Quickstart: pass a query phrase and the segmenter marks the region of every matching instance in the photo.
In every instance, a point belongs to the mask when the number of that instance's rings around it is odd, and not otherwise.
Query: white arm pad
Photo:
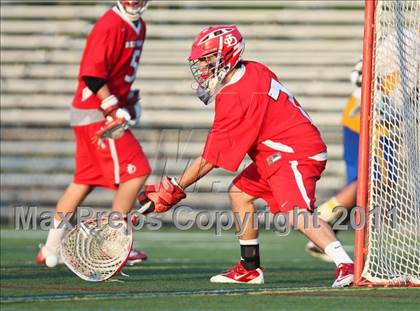
[[[101,109],[105,111],[106,110],[114,106],[118,105],[118,100],[116,96],[111,94],[106,98],[101,101],[101,106],[100,104]]]

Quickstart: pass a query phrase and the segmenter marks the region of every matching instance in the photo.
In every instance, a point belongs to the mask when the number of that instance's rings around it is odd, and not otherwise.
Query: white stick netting
[[[378,1],[375,16],[375,29],[376,33],[373,63],[373,97],[371,129],[369,182],[369,219],[367,235],[368,254],[362,276],[372,282],[383,282],[397,284],[408,283],[420,283],[420,131],[419,76],[420,40],[419,36],[420,24],[419,8],[420,4],[419,0],[405,1]]]
[[[62,241],[61,248],[61,255],[68,268],[81,278],[88,281],[102,281],[111,277],[122,268],[125,263],[132,246],[132,234],[130,229],[125,222],[120,222],[121,228],[113,228],[108,222],[108,217],[104,217],[99,224],[96,220],[91,220],[83,223],[71,230]]]

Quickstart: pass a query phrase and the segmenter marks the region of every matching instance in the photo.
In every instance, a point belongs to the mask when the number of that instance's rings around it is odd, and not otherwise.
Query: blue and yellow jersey
[[[360,114],[361,88],[357,87],[349,98],[343,112],[342,117],[342,123],[343,127],[347,128],[353,131],[353,132],[360,133]]]

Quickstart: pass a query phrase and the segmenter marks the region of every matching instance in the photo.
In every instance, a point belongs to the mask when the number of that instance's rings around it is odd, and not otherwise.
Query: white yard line
[[[113,292],[109,293],[66,294],[34,296],[2,297],[2,302],[5,303],[40,302],[63,301],[82,300],[97,300],[137,298],[154,297],[187,296],[203,296],[208,295],[210,296],[248,294],[256,295],[289,294],[322,293],[326,293],[328,292],[339,295],[341,293],[359,291],[363,290],[368,291],[375,290],[375,288],[358,288],[332,289],[329,287],[320,287],[310,288],[306,287],[298,288],[279,288],[238,288],[215,290],[178,291],[158,292],[141,292],[135,293],[125,292],[117,293]],[[403,290],[406,288],[393,287],[391,288],[381,288],[381,290]]]

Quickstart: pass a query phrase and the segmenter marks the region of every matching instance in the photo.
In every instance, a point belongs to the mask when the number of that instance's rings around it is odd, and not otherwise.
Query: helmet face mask
[[[213,26],[205,29],[198,35],[194,42],[189,59],[190,68],[194,78],[198,84],[197,95],[200,99],[205,98],[210,100],[202,102],[206,104],[215,96],[221,88],[228,73],[232,71],[241,59],[244,48],[244,44],[243,39],[236,26]]]
[[[196,60],[190,60],[190,68],[194,78],[198,85],[197,91],[197,95],[206,105],[210,102],[220,89],[226,76],[230,72],[229,67],[225,67],[220,53],[213,53]]]
[[[215,83],[214,80],[219,80],[223,78],[221,74],[223,65],[219,53],[213,53],[196,60],[190,60],[190,68],[192,72],[194,78],[199,85],[201,87],[205,89],[209,88],[213,84]]]
[[[137,21],[140,17],[142,13],[146,10],[149,2],[149,0],[118,0],[117,4],[121,11],[123,11],[131,21]]]

